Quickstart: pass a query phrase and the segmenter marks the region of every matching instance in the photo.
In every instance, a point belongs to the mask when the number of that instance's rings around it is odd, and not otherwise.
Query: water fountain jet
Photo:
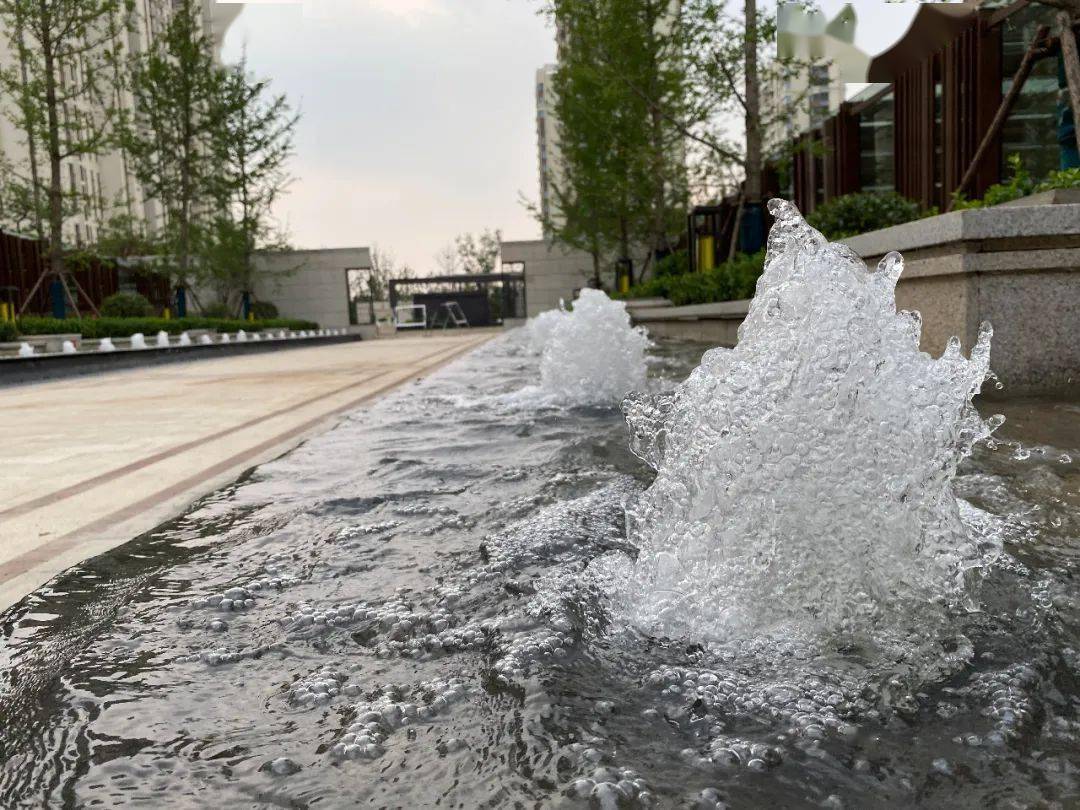
[[[607,580],[617,583],[614,603],[632,622],[653,633],[716,639],[756,633],[909,635],[913,628],[924,629],[967,600],[974,575],[994,552],[966,531],[950,484],[960,460],[1001,422],[981,419],[971,402],[989,372],[990,327],[985,323],[968,360],[954,338],[938,360],[919,350],[921,319],[917,313],[895,311],[895,286],[904,266],[899,254],[890,252],[873,272],[843,244],[829,244],[788,202],[773,200],[768,206],[776,221],[770,235],[765,267],[735,348],[707,351],[697,369],[674,392],[658,396],[632,395],[624,403],[633,452],[656,469],[656,480],[627,511],[627,532],[639,552],[636,560],[613,554],[599,563]]]

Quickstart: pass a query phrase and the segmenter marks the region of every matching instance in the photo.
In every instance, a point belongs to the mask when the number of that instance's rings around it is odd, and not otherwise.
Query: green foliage
[[[763,251],[753,255],[737,254],[735,258],[708,271],[657,276],[631,288],[627,298],[645,298],[660,297],[670,299],[676,306],[751,298],[754,294],[757,280],[763,270],[765,253]]]
[[[457,259],[457,266],[461,272],[469,274],[489,274],[495,272],[501,247],[501,230],[490,231],[486,229],[478,235],[467,233],[459,235],[454,242],[454,248]]]
[[[274,319],[279,317],[279,312],[277,307],[272,302],[266,301],[254,301],[251,306],[251,310],[256,320],[261,320]]]
[[[146,298],[140,294],[118,292],[106,298],[100,308],[101,315],[106,318],[140,318],[153,317],[155,313],[154,308]]]
[[[14,323],[7,321],[0,321],[0,342],[11,342],[15,340],[18,335],[18,331]]]
[[[1034,191],[1039,192],[1057,189],[1071,189],[1080,188],[1080,168],[1072,168],[1068,169],[1058,170],[1050,172],[1045,179],[1036,185]]]
[[[987,207],[1014,200],[1032,194],[1035,184],[1029,173],[1023,166],[1019,154],[1012,154],[1007,159],[1007,163],[1012,172],[1012,176],[1008,182],[995,184],[989,187],[981,199],[969,200],[962,194],[953,193],[953,210],[958,210]]]
[[[988,207],[1018,199],[1036,193],[1058,189],[1073,189],[1080,188],[1080,169],[1076,168],[1051,171],[1043,180],[1036,182],[1024,168],[1018,154],[1013,154],[1006,160],[1013,174],[1008,182],[996,184],[989,187],[981,199],[969,200],[962,195],[954,195],[953,209],[958,210]]]
[[[669,254],[657,262],[653,271],[654,278],[659,278],[683,274],[688,272],[689,265],[687,251],[685,250],[678,250]]]
[[[173,12],[164,28],[132,65],[135,117],[125,131],[124,144],[138,178],[148,193],[164,206],[168,226],[162,234],[163,251],[176,262],[172,269],[180,281],[189,281],[192,273],[198,210],[211,201],[218,174],[212,149],[204,148],[217,130],[216,101],[221,85],[221,71],[214,65],[211,44],[201,28],[202,5],[195,0],[184,0],[173,4]]]
[[[272,207],[291,181],[285,166],[293,153],[293,135],[299,116],[293,112],[285,95],[271,93],[269,80],[256,78],[247,70],[246,58],[221,72],[214,103],[212,147],[216,167],[212,191],[218,212],[209,233],[213,249],[202,265],[202,273],[224,300],[254,288],[254,251],[264,247],[281,247],[282,238],[274,230]]]
[[[829,239],[838,239],[916,220],[925,215],[921,213],[918,204],[894,192],[879,193],[859,192],[834,198],[817,207],[806,218],[807,222]]]
[[[203,317],[193,317],[173,319],[154,318],[82,318],[57,319],[44,317],[25,316],[18,319],[18,332],[24,335],[57,334],[80,334],[87,339],[96,339],[106,337],[127,337],[140,332],[146,335],[153,335],[160,331],[173,334],[196,329],[215,329],[220,332],[234,332],[240,329],[251,332],[275,329],[306,330],[318,329],[318,324],[307,320],[277,318],[251,321]]]
[[[562,32],[559,66],[544,93],[553,98],[559,133],[561,175],[544,177],[553,209],[543,221],[545,230],[563,243],[590,253],[594,260],[594,270],[614,256],[633,256],[636,247],[667,248],[683,227],[688,192],[685,164],[685,141],[678,122],[684,118],[687,95],[685,67],[679,57],[681,28],[664,24],[671,6],[667,0],[549,0],[548,6]]]

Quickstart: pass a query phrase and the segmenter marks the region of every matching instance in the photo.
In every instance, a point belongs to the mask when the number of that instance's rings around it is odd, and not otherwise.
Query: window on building
[[[1057,58],[1051,55],[1042,59],[1036,63],[1003,127],[1001,135],[1001,151],[1003,179],[1008,177],[1004,162],[1013,154],[1019,154],[1025,169],[1035,178],[1042,178],[1049,172],[1058,168],[1060,159],[1056,118],[1058,95]],[[1008,92],[1023,55],[1029,46],[1038,26],[1044,24],[1054,26],[1054,9],[1038,4],[1031,4],[1009,16],[1002,22],[1002,94]]]
[[[895,186],[894,169],[894,98],[891,90],[861,110],[859,117],[860,170],[860,185],[863,191],[882,192],[894,190]]]

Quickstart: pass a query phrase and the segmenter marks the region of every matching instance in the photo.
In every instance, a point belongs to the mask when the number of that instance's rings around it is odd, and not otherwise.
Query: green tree
[[[614,256],[625,262],[645,247],[647,256],[671,247],[681,230],[687,195],[683,137],[671,121],[679,118],[686,93],[684,85],[686,76],[679,50],[679,18],[666,0],[552,0],[549,8],[561,32],[560,64],[553,81],[563,176],[548,179],[559,208],[544,227],[560,241],[584,250],[593,255],[594,283],[599,283],[601,265]]]
[[[64,263],[64,224],[69,217],[86,205],[73,181],[65,191],[63,169],[83,156],[98,154],[113,142],[119,111],[105,81],[121,55],[117,40],[112,36],[113,20],[131,12],[131,0],[0,0],[0,19],[16,57],[15,64],[0,72],[0,90],[9,102],[10,116],[25,140],[30,165],[29,196],[36,201],[33,205],[34,216],[42,210],[41,223],[34,226],[47,240],[48,274],[63,281],[66,277]],[[45,167],[39,165],[39,153]]]
[[[197,232],[202,214],[212,201],[217,168],[211,142],[219,127],[216,117],[223,78],[213,62],[210,42],[203,32],[198,0],[178,0],[168,24],[133,65],[133,90],[135,110],[123,140],[137,176],[150,196],[162,205],[165,221],[159,234],[161,249],[168,256],[179,286],[192,281],[195,252],[201,237]]]
[[[462,272],[469,274],[487,274],[494,273],[498,265],[501,243],[501,230],[485,230],[477,235],[467,233],[457,236],[454,244],[457,257],[457,265]]]
[[[764,191],[763,177],[766,158],[778,160],[790,155],[794,145],[785,139],[791,119],[807,104],[803,94],[785,98],[776,92],[798,74],[810,70],[811,64],[776,52],[776,14],[758,8],[757,0],[745,0],[741,15],[731,14],[724,0],[686,0],[683,4],[683,51],[694,101],[687,106],[693,114],[681,125],[689,138],[706,152],[704,184],[727,185],[733,171],[744,179],[742,197],[749,203],[760,203]],[[742,121],[741,131],[730,132],[731,121]],[[768,90],[775,91],[770,104],[763,103]]]
[[[271,210],[291,180],[286,165],[293,152],[293,135],[300,116],[293,112],[285,95],[270,93],[270,81],[251,76],[244,60],[222,74],[213,119],[217,126],[212,142],[217,167],[215,188],[216,218],[231,219],[231,224],[216,222],[214,232],[227,237],[222,248],[231,246],[240,253],[228,266],[233,269],[222,278],[221,265],[211,262],[204,263],[205,272],[239,293],[252,291],[255,271],[254,254],[258,249],[283,247],[281,236],[275,228]]]

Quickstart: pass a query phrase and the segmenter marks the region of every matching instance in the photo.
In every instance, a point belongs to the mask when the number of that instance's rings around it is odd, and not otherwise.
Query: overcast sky
[[[248,3],[225,37],[224,59],[231,62],[246,48],[250,68],[299,105],[302,113],[292,170],[297,179],[277,209],[297,248],[381,245],[423,274],[435,270],[434,254],[460,233],[499,227],[505,239],[537,238],[540,229],[519,201],[522,194],[535,201],[538,195],[534,89],[535,69],[554,58],[553,31],[537,13],[539,0],[260,0]],[[880,0],[857,1],[857,44],[871,54],[885,49],[904,31],[916,4],[882,4]],[[830,17],[844,4],[838,0],[822,0],[819,4]]]

